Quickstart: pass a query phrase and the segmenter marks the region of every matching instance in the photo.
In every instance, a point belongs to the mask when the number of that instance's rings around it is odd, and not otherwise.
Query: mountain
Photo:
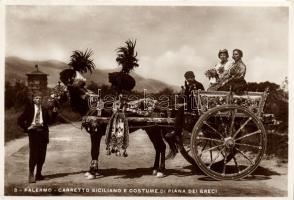
[[[35,65],[38,64],[39,70],[47,74],[48,74],[48,86],[51,87],[55,86],[59,80],[59,73],[69,66],[65,63],[57,60],[35,61],[27,60],[17,57],[6,57],[5,62],[5,80],[13,83],[18,80],[24,81],[28,80],[27,79],[26,73],[29,73],[35,70]],[[138,91],[143,91],[143,89],[147,89],[147,92],[158,92],[166,88],[170,88],[178,91],[179,87],[168,84],[158,80],[152,79],[147,79],[135,73],[130,73],[136,81],[136,85],[134,89]],[[108,80],[108,73],[118,71],[118,68],[111,70],[107,70],[95,69],[92,74],[88,73],[84,75],[88,82],[93,81],[100,85],[105,84],[109,85]]]
[[[14,82],[17,80],[26,81],[27,79],[26,73],[31,73],[29,72],[35,71],[35,65],[38,64],[39,68],[39,70],[49,75],[48,78],[48,83],[49,87],[54,85],[58,82],[59,78],[59,72],[64,69],[68,67],[65,63],[58,61],[30,61],[26,60],[16,57],[6,57],[5,62],[5,80],[7,81]]]

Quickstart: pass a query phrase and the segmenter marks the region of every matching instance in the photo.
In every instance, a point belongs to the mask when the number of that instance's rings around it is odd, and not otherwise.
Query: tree
[[[171,88],[167,87],[163,89],[158,92],[157,94],[162,95],[171,95],[175,94],[174,90]]]
[[[5,81],[5,109],[8,109],[14,106],[15,94],[16,93],[15,89],[11,84],[9,81]]]
[[[31,100],[29,94],[30,94],[29,91],[28,87],[26,86],[24,82],[18,82],[20,81],[16,82],[15,86],[16,94],[16,98],[14,107],[17,109],[22,107],[22,106],[26,104]]]
[[[8,81],[5,82],[5,108],[8,109],[12,107],[13,107],[17,110],[21,109],[22,107],[30,101],[29,90],[25,83],[18,80],[19,81],[16,81],[14,85],[12,84]]]
[[[266,90],[268,87],[269,91],[277,91],[275,90],[279,89],[279,85],[276,84],[271,82],[265,81],[267,82],[262,82],[258,83],[254,82],[248,82],[247,85],[247,90],[249,91],[262,92]]]

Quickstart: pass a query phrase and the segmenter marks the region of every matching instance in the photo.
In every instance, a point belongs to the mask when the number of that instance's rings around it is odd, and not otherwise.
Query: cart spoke
[[[218,145],[216,143],[212,142],[214,145]],[[224,158],[224,155],[222,151],[221,152],[221,153]],[[220,149],[218,147],[217,149],[220,151]]]
[[[224,163],[224,164],[222,176],[225,176],[226,167],[227,161],[227,153],[225,150]]]
[[[254,162],[249,159],[241,150],[236,147],[236,149],[242,156],[243,154],[243,157],[247,159],[251,164],[252,165],[254,165]]]
[[[253,145],[249,144],[237,143],[234,144],[241,146],[245,146],[255,148],[260,150],[261,149],[263,148],[260,146]]]
[[[202,140],[212,141],[219,142],[224,142],[221,140],[211,138],[201,137],[197,137],[197,139]]]
[[[224,149],[226,147],[224,147],[220,150],[219,150],[218,154],[216,156],[213,160],[208,167],[210,169],[213,164],[214,162],[215,164],[215,162],[220,155]]]
[[[239,166],[235,157],[235,156],[234,154],[233,158],[235,165],[238,171],[239,174],[240,172]]]
[[[234,109],[231,113],[232,117],[231,115],[232,118],[229,131],[229,136],[232,136],[234,123],[235,122],[235,118],[237,110],[238,109]]]
[[[222,128],[224,128],[224,121],[221,113],[219,110],[218,115],[219,116],[221,123],[220,121],[221,127]],[[224,130],[225,138],[226,136],[226,130]],[[226,129],[226,128],[225,127],[225,129]]]
[[[235,141],[243,139],[247,137],[251,137],[250,136],[263,132],[260,130],[256,130],[258,131],[255,131],[246,135],[243,136],[236,139],[235,140]]]
[[[212,150],[210,150],[210,159],[212,163]],[[209,141],[210,148],[212,146],[211,141]]]
[[[208,125],[207,121],[203,121],[203,124],[207,125],[208,127],[216,133],[222,138],[223,138],[225,137],[214,128],[209,124]]]
[[[218,148],[219,147],[225,146],[223,145],[225,144],[220,144],[222,145],[219,145],[212,147],[208,149],[203,150],[201,153],[202,154],[204,152],[210,151]]]
[[[233,136],[234,139],[239,133],[249,122],[250,121],[252,120],[252,117],[248,117],[250,118],[244,123],[243,123]]]
[[[207,140],[201,150],[200,158],[201,158],[203,150],[205,149],[208,142]]]

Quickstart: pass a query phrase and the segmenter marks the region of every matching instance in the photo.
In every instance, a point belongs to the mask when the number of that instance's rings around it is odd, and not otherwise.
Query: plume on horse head
[[[128,74],[134,69],[134,68],[139,66],[137,56],[137,52],[135,51],[136,41],[128,40],[125,42],[125,46],[122,46],[117,49],[117,56],[116,60],[118,64],[122,66],[121,71],[119,72],[108,73],[109,82],[111,83],[113,89],[119,92],[120,93],[126,91],[130,91],[134,88],[136,83],[134,78]]]
[[[73,54],[71,55],[71,59],[68,65],[69,65],[69,69],[66,69],[61,72],[60,73],[60,79],[62,83],[66,86],[70,97],[70,103],[73,110],[77,112],[82,116],[86,114],[89,108],[88,109],[87,95],[86,97],[87,91],[86,87],[85,89],[86,84],[86,80],[81,74],[85,73],[89,71],[91,74],[95,67],[93,60],[93,59],[89,58],[93,55],[93,51],[88,49],[84,52],[77,50],[73,51]]]

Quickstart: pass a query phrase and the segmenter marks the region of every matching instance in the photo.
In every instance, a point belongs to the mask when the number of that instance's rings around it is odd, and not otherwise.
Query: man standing
[[[179,138],[181,135],[184,124],[184,115],[185,111],[191,112],[195,106],[194,107],[193,102],[195,103],[192,91],[195,90],[204,90],[204,89],[203,85],[199,82],[195,80],[195,76],[193,72],[191,71],[187,71],[184,76],[185,78],[185,87],[183,93],[184,99],[188,101],[187,102],[186,106],[184,105],[180,106],[177,112],[176,113],[175,120],[175,124],[174,131],[167,134],[166,137],[169,138]]]
[[[24,111],[19,117],[17,121],[18,125],[24,130],[24,132],[28,133],[29,141],[29,175],[28,182],[33,183],[37,180],[42,180],[45,178],[42,174],[42,168],[45,161],[47,145],[49,142],[49,129],[47,125],[52,124],[57,114],[55,106],[52,111],[42,105],[42,94],[39,92],[35,92],[33,95],[33,102],[26,106]],[[36,176],[34,176],[34,170],[36,166]]]

